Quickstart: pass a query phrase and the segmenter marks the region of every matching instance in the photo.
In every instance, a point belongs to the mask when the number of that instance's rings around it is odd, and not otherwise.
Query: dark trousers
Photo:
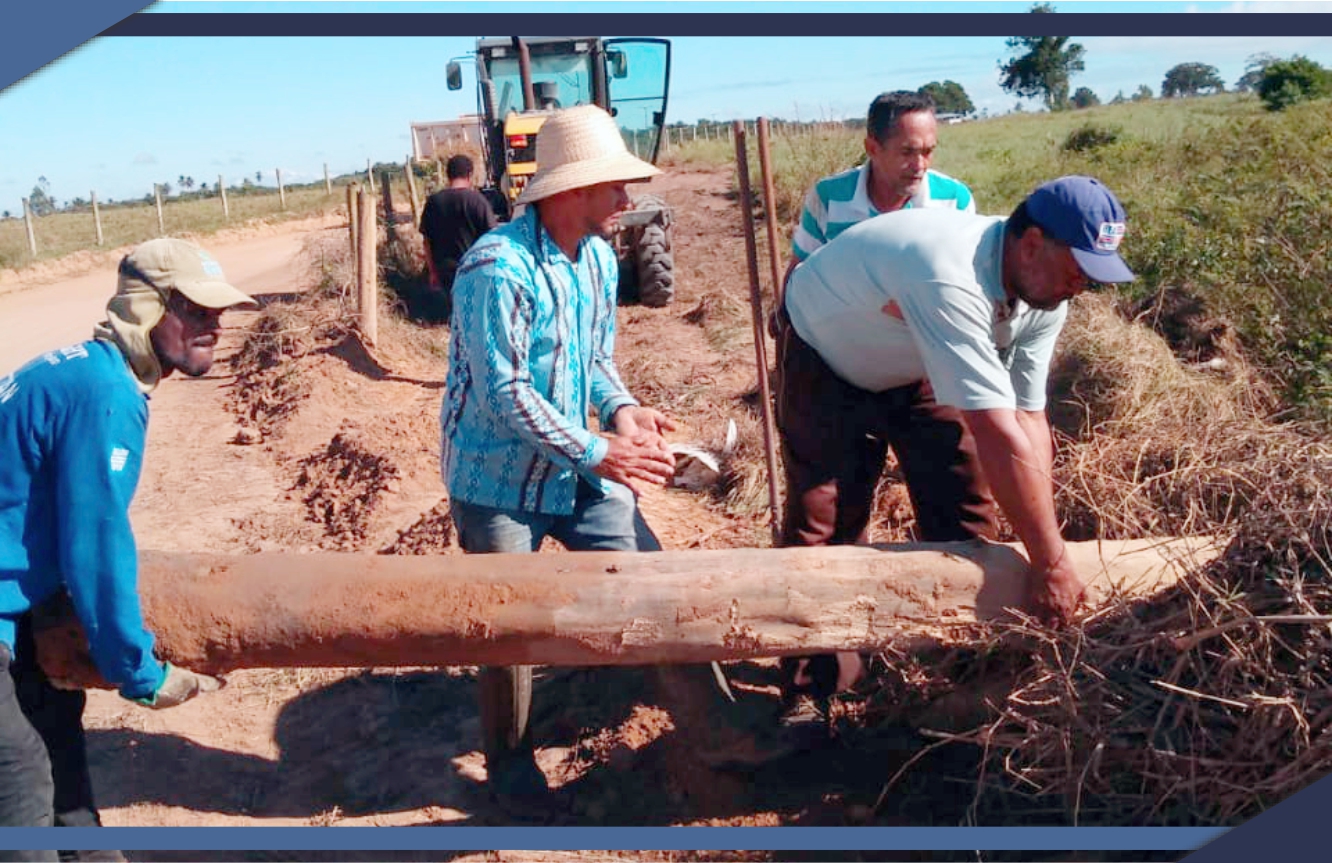
[[[891,445],[900,465],[917,520],[916,538],[921,541],[948,541],[997,536],[997,508],[979,467],[974,439],[957,409],[937,403],[927,380],[877,393],[867,391],[846,382],[797,334],[784,313],[778,316],[778,374],[776,414],[786,475],[786,508],[781,535],[783,545],[815,546],[865,543],[875,491]],[[815,682],[820,694],[828,694],[828,661],[822,661]],[[793,679],[797,662],[782,663]]]
[[[0,826],[99,826],[101,822],[94,806],[82,718],[87,699],[83,690],[68,691],[55,688],[37,663],[29,617],[19,619],[15,652],[0,644]],[[55,852],[0,852],[0,860],[56,860]]]

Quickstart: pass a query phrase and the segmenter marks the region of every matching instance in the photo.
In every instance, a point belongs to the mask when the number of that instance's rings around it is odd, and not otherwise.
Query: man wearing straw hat
[[[100,675],[128,699],[155,709],[175,706],[222,685],[219,680],[159,661],[153,654],[154,636],[144,628],[137,592],[137,554],[128,511],[142,465],[148,417],[148,397],[161,379],[177,371],[196,378],[211,368],[222,310],[255,302],[225,281],[219,264],[201,248],[179,239],[158,239],[140,245],[120,262],[117,290],[92,340],[48,352],[0,380],[0,826],[96,826],[101,823],[92,797],[82,721],[86,697],[82,691],[57,687],[38,664],[39,619],[69,607],[87,635],[90,653]],[[124,859],[114,852],[80,852],[79,859]],[[38,851],[16,859],[55,860],[55,852]]]
[[[642,406],[627,392],[613,361],[619,265],[606,237],[629,202],[626,183],[646,181],[660,170],[628,153],[615,120],[598,106],[581,106],[554,113],[541,127],[537,144],[538,171],[519,197],[522,215],[482,237],[463,258],[456,277],[447,387],[441,411],[442,439],[441,469],[462,548],[469,553],[535,552],[547,535],[571,550],[656,551],[661,547],[636,506],[639,489],[664,483],[673,475],[673,460],[662,437],[675,424],[658,411]],[[528,724],[532,687],[532,666],[481,669],[478,682],[488,780],[492,797],[512,816],[543,815],[550,807],[549,788],[536,762]],[[603,436],[587,428],[588,408],[596,409]]]
[[[1075,611],[1083,585],[1065,554],[1053,503],[1051,433],[1045,411],[1048,369],[1067,310],[1066,301],[1097,283],[1125,282],[1135,278],[1117,252],[1125,231],[1125,212],[1115,196],[1094,178],[1071,175],[1039,186],[1007,219],[946,210],[904,210],[863,221],[816,251],[791,273],[780,316],[777,415],[788,482],[784,540],[793,546],[864,542],[876,486],[891,444],[906,480],[921,541],[964,540],[997,535],[997,503],[1025,546],[1031,566],[1029,609],[1051,620],[1065,620]],[[818,701],[855,681],[860,664],[841,660],[815,675],[811,695]]]

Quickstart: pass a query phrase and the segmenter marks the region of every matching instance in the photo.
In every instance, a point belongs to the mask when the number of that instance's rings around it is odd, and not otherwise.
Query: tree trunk
[[[1014,547],[976,542],[857,547],[710,550],[642,553],[416,556],[329,553],[229,555],[141,552],[139,583],[145,621],[157,637],[157,654],[178,665],[212,674],[250,667],[477,665],[616,665],[681,663],[893,647],[904,650],[935,643],[959,625],[999,619],[1024,601],[1028,566]],[[1149,595],[1175,583],[1181,575],[1219,553],[1205,539],[1069,543],[1068,552],[1088,586],[1090,606],[1099,607],[1115,594]],[[61,626],[42,627],[40,659],[53,678],[84,681],[89,667],[81,634],[67,617]]]

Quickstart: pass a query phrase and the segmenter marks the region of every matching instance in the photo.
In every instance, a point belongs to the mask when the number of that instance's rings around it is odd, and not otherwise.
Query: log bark
[[[339,553],[226,555],[141,552],[140,595],[146,624],[157,636],[157,655],[181,666],[214,674],[253,667],[477,665],[591,665],[683,663],[892,647],[903,650],[938,642],[952,627],[1002,619],[1024,602],[1028,565],[1016,547],[962,542],[887,546],[515,555],[397,556]],[[1220,552],[1206,539],[1070,543],[1068,552],[1088,585],[1089,607],[1098,608],[1117,595],[1151,596]],[[85,683],[89,667],[81,634],[66,619],[64,626],[41,626],[39,656],[51,677]]]

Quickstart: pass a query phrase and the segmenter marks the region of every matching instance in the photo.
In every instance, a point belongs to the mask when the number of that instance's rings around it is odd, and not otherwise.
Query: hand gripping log
[[[403,556],[339,553],[184,554],[145,551],[140,554],[140,596],[147,626],[157,635],[157,655],[182,667],[213,674],[254,667],[477,665],[619,665],[702,662],[850,650],[910,649],[934,643],[956,625],[999,619],[1024,601],[1028,566],[1016,547],[978,542],[880,546],[513,555]],[[1093,609],[1116,595],[1152,595],[1218,553],[1208,540],[1070,542],[1077,571],[1090,580],[1088,595]],[[53,679],[97,686],[77,623],[69,619],[42,630],[38,657]]]

